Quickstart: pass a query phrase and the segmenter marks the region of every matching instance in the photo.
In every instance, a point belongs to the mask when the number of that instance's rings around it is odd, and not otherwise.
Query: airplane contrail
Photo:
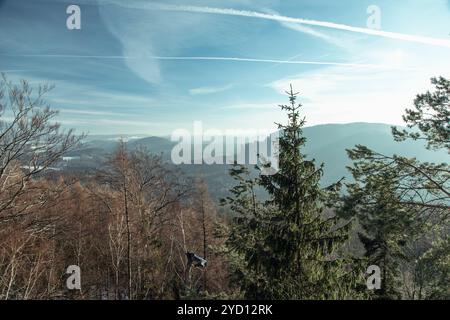
[[[228,8],[205,7],[186,5],[174,5],[155,3],[135,3],[131,4],[127,3],[109,2],[120,6],[153,10],[172,11],[212,14],[222,15],[241,16],[283,22],[315,26],[340,30],[381,37],[398,40],[444,47],[450,48],[450,40],[413,35],[365,28],[357,27],[325,21],[321,21],[290,17],[281,15],[263,13],[254,11],[240,10]]]
[[[338,66],[362,68],[386,69],[400,69],[395,67],[372,64],[356,63],[325,62],[319,61],[310,61],[267,59],[246,58],[236,57],[199,56],[132,56],[110,55],[78,55],[56,54],[0,54],[0,56],[29,57],[27,58],[63,58],[86,59],[119,59],[123,60],[132,59],[168,60],[193,61],[226,61],[247,62],[262,63],[285,64],[312,65],[321,65]]]

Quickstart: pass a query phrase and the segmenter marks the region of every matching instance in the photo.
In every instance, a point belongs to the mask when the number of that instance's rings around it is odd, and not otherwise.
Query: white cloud
[[[159,64],[154,60],[144,59],[143,57],[155,55],[155,50],[152,39],[154,31],[148,17],[143,16],[142,13],[134,13],[132,16],[130,13],[117,11],[113,6],[103,5],[99,7],[100,15],[105,24],[113,35],[119,40],[122,46],[122,52],[124,56],[134,56],[143,59],[129,59],[125,60],[127,65],[136,75],[150,83],[155,84],[160,82],[161,78],[161,74]]]
[[[152,3],[147,2],[115,0],[98,0],[100,14],[103,21],[110,31],[120,42],[123,48],[122,55],[127,66],[138,76],[151,84],[160,84],[163,79],[163,65],[160,60],[168,60],[158,57],[177,56],[185,49],[193,46],[197,43],[206,43],[210,46],[219,46],[237,43],[242,40],[240,26],[234,26],[227,21],[219,21],[214,17],[206,15],[192,15],[174,11],[163,14],[159,11],[151,10],[142,10]]]
[[[152,126],[159,125],[159,123],[143,121],[139,120],[123,120],[103,119],[99,119],[95,121],[101,124],[112,125],[118,125],[122,126],[124,125],[132,127],[138,126],[143,127],[148,127],[150,130]]]
[[[281,21],[279,21],[280,25],[286,28],[303,33],[304,33],[322,40],[328,43],[344,49],[349,49],[350,44],[347,37],[333,37],[329,35],[304,25],[296,23]],[[273,15],[279,16],[279,13],[273,10],[269,9],[265,9],[264,12]]]
[[[446,69],[438,59],[431,61],[423,57],[419,58],[412,53],[403,51],[399,49],[391,50],[368,51],[367,56],[373,58],[378,57],[378,63],[382,63],[389,67],[402,69],[364,69],[350,68],[342,66],[328,67],[283,78],[272,82],[268,85],[281,94],[285,93],[291,83],[295,91],[301,91],[300,100],[307,99],[302,112],[307,115],[308,124],[363,122],[375,122],[397,124],[402,124],[402,117],[405,108],[411,107],[416,95],[431,89],[430,78],[439,75],[441,71]],[[408,65],[422,67],[420,68],[407,68]]]
[[[222,109],[231,109],[242,110],[247,109],[245,110],[258,109],[262,109],[275,110],[278,105],[282,104],[282,102],[263,102],[259,103],[238,103],[230,104],[219,108]]]
[[[330,36],[326,34],[315,30],[309,27],[299,24],[285,22],[281,22],[281,25],[289,29],[301,32],[315,37],[325,41],[329,43],[342,48],[346,48],[347,44],[341,39],[335,38]]]
[[[143,57],[129,56],[99,56],[71,55],[19,55],[23,57],[54,57],[77,58],[119,59],[128,60],[140,60],[144,59],[149,60],[156,60],[191,61],[223,61],[246,62],[277,64],[312,65],[316,65],[321,66],[325,65],[342,66],[366,68],[385,68],[390,66],[384,65],[368,64],[353,62],[355,63],[347,63],[328,61],[315,61],[297,60],[287,59],[289,60],[271,59],[245,58],[237,57],[207,56],[147,56]]]
[[[173,5],[157,3],[151,3],[137,2],[132,4],[136,8],[161,10],[172,11],[191,12],[208,14],[229,15],[269,20],[287,23],[301,24],[351,32],[375,36],[392,39],[404,41],[444,47],[450,48],[450,40],[398,33],[357,27],[325,21],[310,20],[260,12],[243,10],[239,10],[227,8],[219,8],[184,5]]]
[[[89,110],[68,109],[60,109],[60,114],[70,113],[71,114],[91,115],[102,115],[117,116],[121,116],[125,115],[125,114],[110,112],[99,111]]]
[[[189,90],[189,93],[192,95],[198,95],[211,94],[226,91],[232,88],[233,86],[233,84],[227,84],[229,85],[221,86],[214,86],[194,88]]]

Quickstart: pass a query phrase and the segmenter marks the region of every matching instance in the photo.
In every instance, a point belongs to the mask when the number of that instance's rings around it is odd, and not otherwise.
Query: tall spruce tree
[[[233,215],[233,222],[229,231],[228,231],[225,251],[228,255],[231,269],[231,282],[236,285],[243,295],[248,299],[270,299],[268,293],[270,285],[269,281],[269,276],[266,271],[262,266],[263,261],[269,253],[265,245],[265,239],[267,235],[267,229],[271,212],[263,204],[257,197],[258,179],[253,176],[245,166],[235,166],[230,170],[230,174],[237,183],[230,190],[231,196],[221,201],[223,205],[229,205]]]
[[[323,165],[316,167],[314,160],[307,160],[305,155],[301,152],[306,140],[302,133],[306,118],[300,118],[299,111],[302,105],[296,103],[297,95],[290,87],[289,98],[290,104],[279,106],[287,113],[288,121],[287,125],[277,124],[280,132],[279,147],[279,169],[276,174],[254,178],[248,177],[248,171],[242,168],[232,170],[231,174],[239,183],[231,190],[232,194],[227,200],[236,217],[227,243],[236,257],[234,276],[246,297],[252,299],[324,299],[355,298],[353,289],[361,279],[359,270],[349,268],[346,260],[339,256],[338,250],[348,238],[350,223],[340,223],[338,217],[333,214],[326,215],[323,210],[331,196],[336,194],[339,183],[322,190],[320,182],[323,172]],[[255,188],[263,188],[267,193],[268,199],[264,201],[258,200],[255,193]]]

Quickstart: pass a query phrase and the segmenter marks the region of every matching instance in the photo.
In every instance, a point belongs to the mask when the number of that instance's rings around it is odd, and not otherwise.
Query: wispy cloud
[[[229,8],[202,7],[198,6],[177,5],[137,2],[132,4],[127,3],[125,6],[132,6],[137,8],[170,11],[178,11],[198,13],[239,16],[276,21],[280,22],[307,25],[327,28],[375,36],[392,39],[418,43],[436,46],[446,47],[450,48],[450,40],[406,34],[356,27],[348,25],[324,21],[312,20],[290,17],[281,15],[271,14],[253,11],[231,9]]]
[[[96,115],[115,116],[122,116],[126,115],[122,113],[106,112],[102,111],[86,110],[68,109],[61,109],[60,112],[61,114],[65,114],[67,113],[71,114],[90,115]]]
[[[154,36],[155,31],[154,27],[150,21],[154,19],[141,14],[143,12],[137,12],[130,16],[130,13],[123,12],[116,10],[111,6],[99,5],[99,13],[104,24],[120,43],[122,47],[122,51],[123,55],[145,56],[157,54],[155,45]],[[159,64],[155,60],[141,59],[143,60],[131,59],[126,59],[125,63],[137,76],[151,84],[158,84],[161,80],[161,72]]]
[[[57,121],[56,122],[66,126],[73,126],[86,125],[91,124],[91,122],[82,120],[73,120],[61,119],[57,119]]]
[[[55,92],[52,92],[48,99],[51,104],[56,108],[66,112],[69,110],[73,113],[91,112],[91,108],[107,108],[120,109],[131,106],[147,109],[156,105],[156,101],[154,98],[130,93],[124,93],[95,90],[90,86],[76,84],[58,83],[57,81]],[[81,97],[76,99],[66,98],[71,95]],[[111,115],[116,115],[121,114],[116,112],[111,112]],[[35,82],[39,83],[43,81],[35,80]],[[76,95],[72,93],[76,91]]]
[[[224,109],[228,110],[231,109],[242,110],[247,109],[245,110],[256,109],[272,109],[276,110],[276,107],[281,104],[283,103],[279,102],[263,102],[261,103],[236,103],[220,107],[220,109]]]
[[[200,95],[211,94],[226,91],[232,88],[233,86],[233,84],[227,84],[229,85],[221,86],[211,86],[195,88],[189,90],[189,93],[192,95]]]
[[[306,34],[324,41],[335,46],[342,48],[348,48],[348,43],[341,38],[336,38],[319,31],[307,26],[301,24],[289,22],[279,21],[280,25],[286,28],[299,32]],[[269,9],[265,9],[264,12],[265,13],[273,15],[280,15],[279,13],[273,10]]]
[[[138,59],[142,60],[145,59],[152,60],[195,61],[223,61],[246,62],[278,64],[291,64],[308,65],[331,66],[341,66],[363,68],[392,68],[392,66],[379,65],[375,64],[355,63],[330,62],[322,61],[290,60],[268,59],[245,58],[239,57],[229,57],[207,56],[147,56],[143,57],[125,56],[79,55],[46,54],[45,55],[37,54],[30,55],[26,54],[22,55],[18,54],[14,56],[29,57],[56,58],[61,58],[88,59],[92,58],[101,59]],[[5,56],[5,54],[0,54],[0,56]]]
[[[148,121],[134,120],[124,120],[104,119],[99,119],[95,121],[98,122],[102,124],[113,125],[124,125],[133,127],[136,126],[142,127],[146,127],[150,129],[156,125],[160,124],[158,123]]]
[[[331,44],[335,45],[339,47],[345,47],[344,43],[340,40],[332,37],[321,32],[315,30],[311,28],[300,24],[284,22],[281,22],[281,25],[289,29],[307,34],[308,34],[315,37],[325,41]]]
[[[305,72],[285,77],[270,83],[269,87],[273,88],[280,94],[284,94],[291,84],[296,90],[301,92],[300,99],[304,104],[304,112],[308,118],[308,125],[324,123],[377,122],[401,125],[404,109],[412,105],[415,95],[430,88],[429,79],[439,73],[445,66],[439,58],[433,63],[428,62],[426,69],[415,69],[399,72],[387,69],[381,70],[358,69],[333,66]],[[386,49],[378,51],[377,55],[384,59],[383,63],[400,67],[406,60],[415,65],[422,65],[427,62],[423,57],[416,57],[410,52]]]

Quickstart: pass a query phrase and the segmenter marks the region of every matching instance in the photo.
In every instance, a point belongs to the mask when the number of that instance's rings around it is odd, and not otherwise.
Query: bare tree
[[[43,176],[62,156],[66,152],[76,147],[84,136],[74,136],[72,129],[66,132],[60,129],[60,125],[54,121],[57,111],[52,110],[43,98],[53,87],[44,84],[33,89],[24,79],[18,85],[10,82],[3,73],[0,78],[0,240],[2,249],[0,253],[0,297],[5,299],[41,297],[45,290],[37,292],[37,288],[44,276],[51,260],[52,245],[48,241],[51,237],[53,228],[58,218],[48,213],[66,187],[65,183],[56,182],[51,184],[45,182]]]
[[[65,132],[60,130],[60,125],[53,121],[58,112],[51,109],[44,99],[44,95],[48,93],[53,87],[48,85],[41,85],[34,89],[30,87],[27,81],[23,80],[17,85],[12,84],[3,73],[0,80],[0,221],[13,218],[26,213],[34,203],[32,202],[18,207],[15,201],[25,190],[31,178],[46,170],[50,169],[52,165],[60,159],[63,154],[77,146],[84,136],[75,136],[72,130]],[[14,212],[7,212],[13,207],[15,208]]]

